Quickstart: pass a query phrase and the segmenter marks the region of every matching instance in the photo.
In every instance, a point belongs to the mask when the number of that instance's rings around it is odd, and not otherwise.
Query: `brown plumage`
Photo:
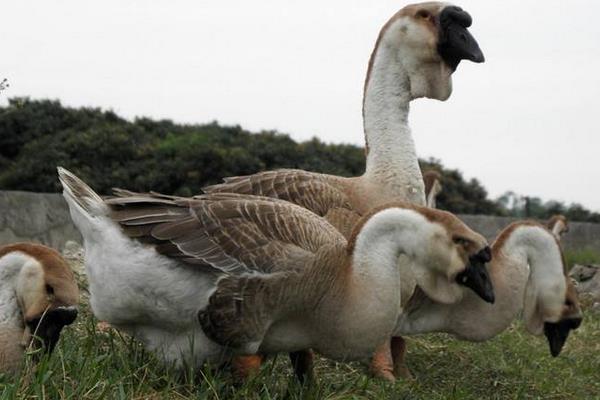
[[[111,217],[123,227],[125,233],[144,242],[155,244],[158,252],[186,263],[220,270],[229,273],[273,273],[283,268],[287,271],[302,267],[322,246],[334,243],[345,243],[344,239],[334,227],[306,209],[277,199],[231,194],[207,195],[189,199],[153,194],[144,195],[140,194],[127,197],[115,197],[105,201],[112,208]]]
[[[305,208],[326,219],[340,231],[345,237],[349,237],[352,226],[356,223],[368,206],[363,204],[363,199],[355,194],[359,189],[354,185],[358,182],[356,178],[345,178],[324,174],[315,173],[299,170],[282,169],[281,170],[261,172],[253,175],[224,178],[224,183],[203,188],[204,192],[211,194],[218,193],[235,193],[262,196],[285,200]]]

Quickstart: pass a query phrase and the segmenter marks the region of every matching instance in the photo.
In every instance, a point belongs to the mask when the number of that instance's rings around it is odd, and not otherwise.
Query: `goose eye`
[[[568,298],[565,302],[565,305],[569,307],[571,307],[575,304],[570,300]]]
[[[430,19],[431,17],[432,16],[430,12],[426,10],[419,10],[416,15],[419,18],[426,19]]]
[[[46,283],[45,288],[46,292],[50,295],[54,295],[54,288],[51,286],[47,284]]]
[[[453,237],[453,239],[452,239],[455,244],[462,246],[466,246],[470,243],[467,239],[460,237]]]

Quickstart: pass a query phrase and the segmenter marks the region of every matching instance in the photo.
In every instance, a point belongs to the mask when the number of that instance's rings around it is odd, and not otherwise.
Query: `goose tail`
[[[109,211],[108,207],[100,196],[96,193],[84,182],[74,174],[62,167],[58,167],[58,176],[63,188],[63,195],[69,206],[72,218],[76,224],[81,229],[79,216],[89,219],[95,217],[107,215]]]

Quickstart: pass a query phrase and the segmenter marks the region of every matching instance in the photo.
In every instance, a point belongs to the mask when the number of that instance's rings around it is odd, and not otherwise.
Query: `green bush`
[[[107,194],[115,186],[137,191],[153,190],[170,194],[189,195],[200,193],[203,186],[216,183],[226,176],[242,175],[280,168],[295,168],[344,176],[357,176],[364,172],[364,148],[347,144],[327,144],[316,138],[298,144],[287,135],[273,131],[249,132],[238,126],[221,126],[216,122],[194,125],[177,124],[170,121],[139,118],[129,122],[112,112],[94,108],[69,108],[54,100],[32,100],[28,98],[12,98],[7,107],[0,107],[0,189],[45,192],[60,191],[55,169],[58,164],[72,170],[102,194]],[[475,179],[465,180],[460,171],[443,168],[440,160],[421,160],[422,169],[436,169],[442,174],[443,190],[438,199],[438,207],[457,213],[522,216],[545,218],[559,211],[573,220],[600,221],[600,214],[593,213],[576,204],[569,207],[557,202],[542,203],[539,199],[530,199],[527,209],[506,207],[506,198],[496,202],[488,199],[486,189]]]

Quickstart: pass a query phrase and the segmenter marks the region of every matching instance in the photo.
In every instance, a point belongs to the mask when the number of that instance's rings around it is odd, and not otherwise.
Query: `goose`
[[[555,237],[559,240],[569,231],[569,226],[567,218],[561,214],[556,214],[551,217],[546,223],[546,227],[553,233]]]
[[[554,349],[551,354],[559,354],[561,346],[560,339],[564,345],[570,329],[578,328],[581,318],[576,291],[570,279],[567,279],[567,299],[565,303],[570,309],[558,325],[552,324],[547,325],[549,332],[555,332],[551,335],[553,342]],[[395,375],[407,378],[413,378],[405,362],[406,344],[400,337],[395,337],[392,343],[392,355]],[[424,172],[424,177],[426,189],[427,206],[435,208],[435,196],[441,192],[442,188],[438,183],[441,176],[435,171]],[[555,215],[545,225],[559,241],[561,235],[568,230],[566,218],[561,215]],[[515,312],[513,308],[508,308],[500,303],[496,303],[491,309],[507,309],[506,319],[511,314],[510,321],[498,319],[499,329],[496,334],[488,333],[493,336],[506,328],[514,318]],[[520,222],[508,227],[499,236],[502,240],[495,243],[493,248],[499,248],[501,242],[506,241],[509,235],[514,233],[514,229],[520,226],[530,224],[527,222]],[[439,314],[444,307],[437,307],[431,306],[428,301],[428,307],[423,308],[418,314],[412,314],[415,320],[424,320],[428,309],[434,309],[433,319],[438,318]],[[453,305],[461,310],[456,317],[460,320],[462,315],[474,310],[474,305],[464,306],[463,302]],[[423,295],[417,291],[406,308],[413,309],[423,301]],[[520,275],[517,285],[525,286],[524,275]],[[475,299],[471,299],[473,303],[488,311],[487,307],[483,306]],[[484,311],[477,309],[481,314],[475,312],[470,320],[472,323],[476,315],[482,315]],[[468,330],[466,324],[461,324],[461,329]],[[405,319],[412,321],[408,313]],[[454,315],[452,311],[447,311],[448,315]],[[503,269],[496,265],[497,270]],[[499,260],[493,260],[497,264]],[[496,279],[494,285],[498,284]],[[508,294],[503,299],[507,299]]]
[[[71,270],[57,251],[43,245],[31,243],[16,243],[0,246],[0,373],[11,373],[17,371],[22,364],[26,347],[32,345],[37,348],[42,347],[49,353],[54,349],[63,327],[72,323],[76,318],[79,295],[78,288]]]
[[[375,346],[391,334],[400,313],[400,263],[410,263],[419,286],[431,298],[444,303],[455,302],[462,297],[463,291],[456,281],[474,262],[458,237],[470,239],[480,249],[489,249],[487,241],[450,213],[399,203],[383,206],[362,217],[348,240],[323,218],[304,208],[279,199],[227,193],[184,198],[155,194],[123,194],[104,200],[75,175],[59,166],[58,173],[71,217],[84,239],[85,266],[89,282],[91,309],[98,318],[137,338],[166,362],[180,367],[186,362],[196,366],[206,361],[218,361],[236,354],[287,352],[313,348],[326,357],[338,360],[363,359],[371,355]]]
[[[425,186],[426,202],[427,207],[436,208],[436,201],[437,197],[442,190],[441,179],[442,178],[440,173],[434,170],[430,170],[423,173],[423,178]]]
[[[582,316],[575,289],[566,272],[566,266],[560,245],[552,233],[539,223],[528,221],[520,221],[511,224],[500,233],[492,245],[492,259],[488,266],[497,299],[493,304],[485,303],[467,291],[460,302],[450,305],[435,303],[421,295],[419,306],[407,309],[401,316],[395,330],[395,334],[412,334],[434,332],[445,332],[453,335],[460,339],[477,342],[491,339],[509,327],[522,308],[526,330],[535,335],[544,334],[547,338],[552,356],[558,356],[571,330],[578,328],[582,320]],[[394,360],[399,366],[405,362],[402,358]]]
[[[357,219],[373,208],[391,201],[405,201],[425,206],[425,188],[408,122],[409,104],[412,100],[422,97],[445,100],[451,95],[451,75],[463,58],[483,63],[484,57],[475,40],[466,28],[472,23],[470,15],[458,7],[436,2],[406,6],[393,16],[382,28],[371,56],[364,87],[363,114],[366,149],[366,171],[362,176],[350,178],[292,169],[260,172],[250,175],[225,178],[223,183],[202,188],[205,193],[243,193],[283,199],[304,207],[324,217],[348,238]]]
[[[251,175],[225,178],[223,183],[202,188],[205,193],[235,193],[257,195],[283,199],[306,208],[325,218],[348,239],[357,221],[371,209],[391,201],[404,201],[425,206],[424,185],[408,121],[409,105],[412,100],[424,97],[444,101],[450,96],[452,89],[452,74],[463,59],[479,63],[484,61],[484,56],[476,41],[467,29],[472,23],[471,16],[459,7],[440,2],[428,2],[404,7],[389,19],[380,31],[369,61],[363,92],[363,123],[366,146],[366,169],[363,175],[349,178],[300,170],[286,169],[262,172]],[[377,376],[392,380],[389,346],[383,345],[373,362],[372,372]],[[403,304],[409,299],[414,287],[414,279],[404,279]],[[251,365],[260,365],[260,361],[250,360]]]

